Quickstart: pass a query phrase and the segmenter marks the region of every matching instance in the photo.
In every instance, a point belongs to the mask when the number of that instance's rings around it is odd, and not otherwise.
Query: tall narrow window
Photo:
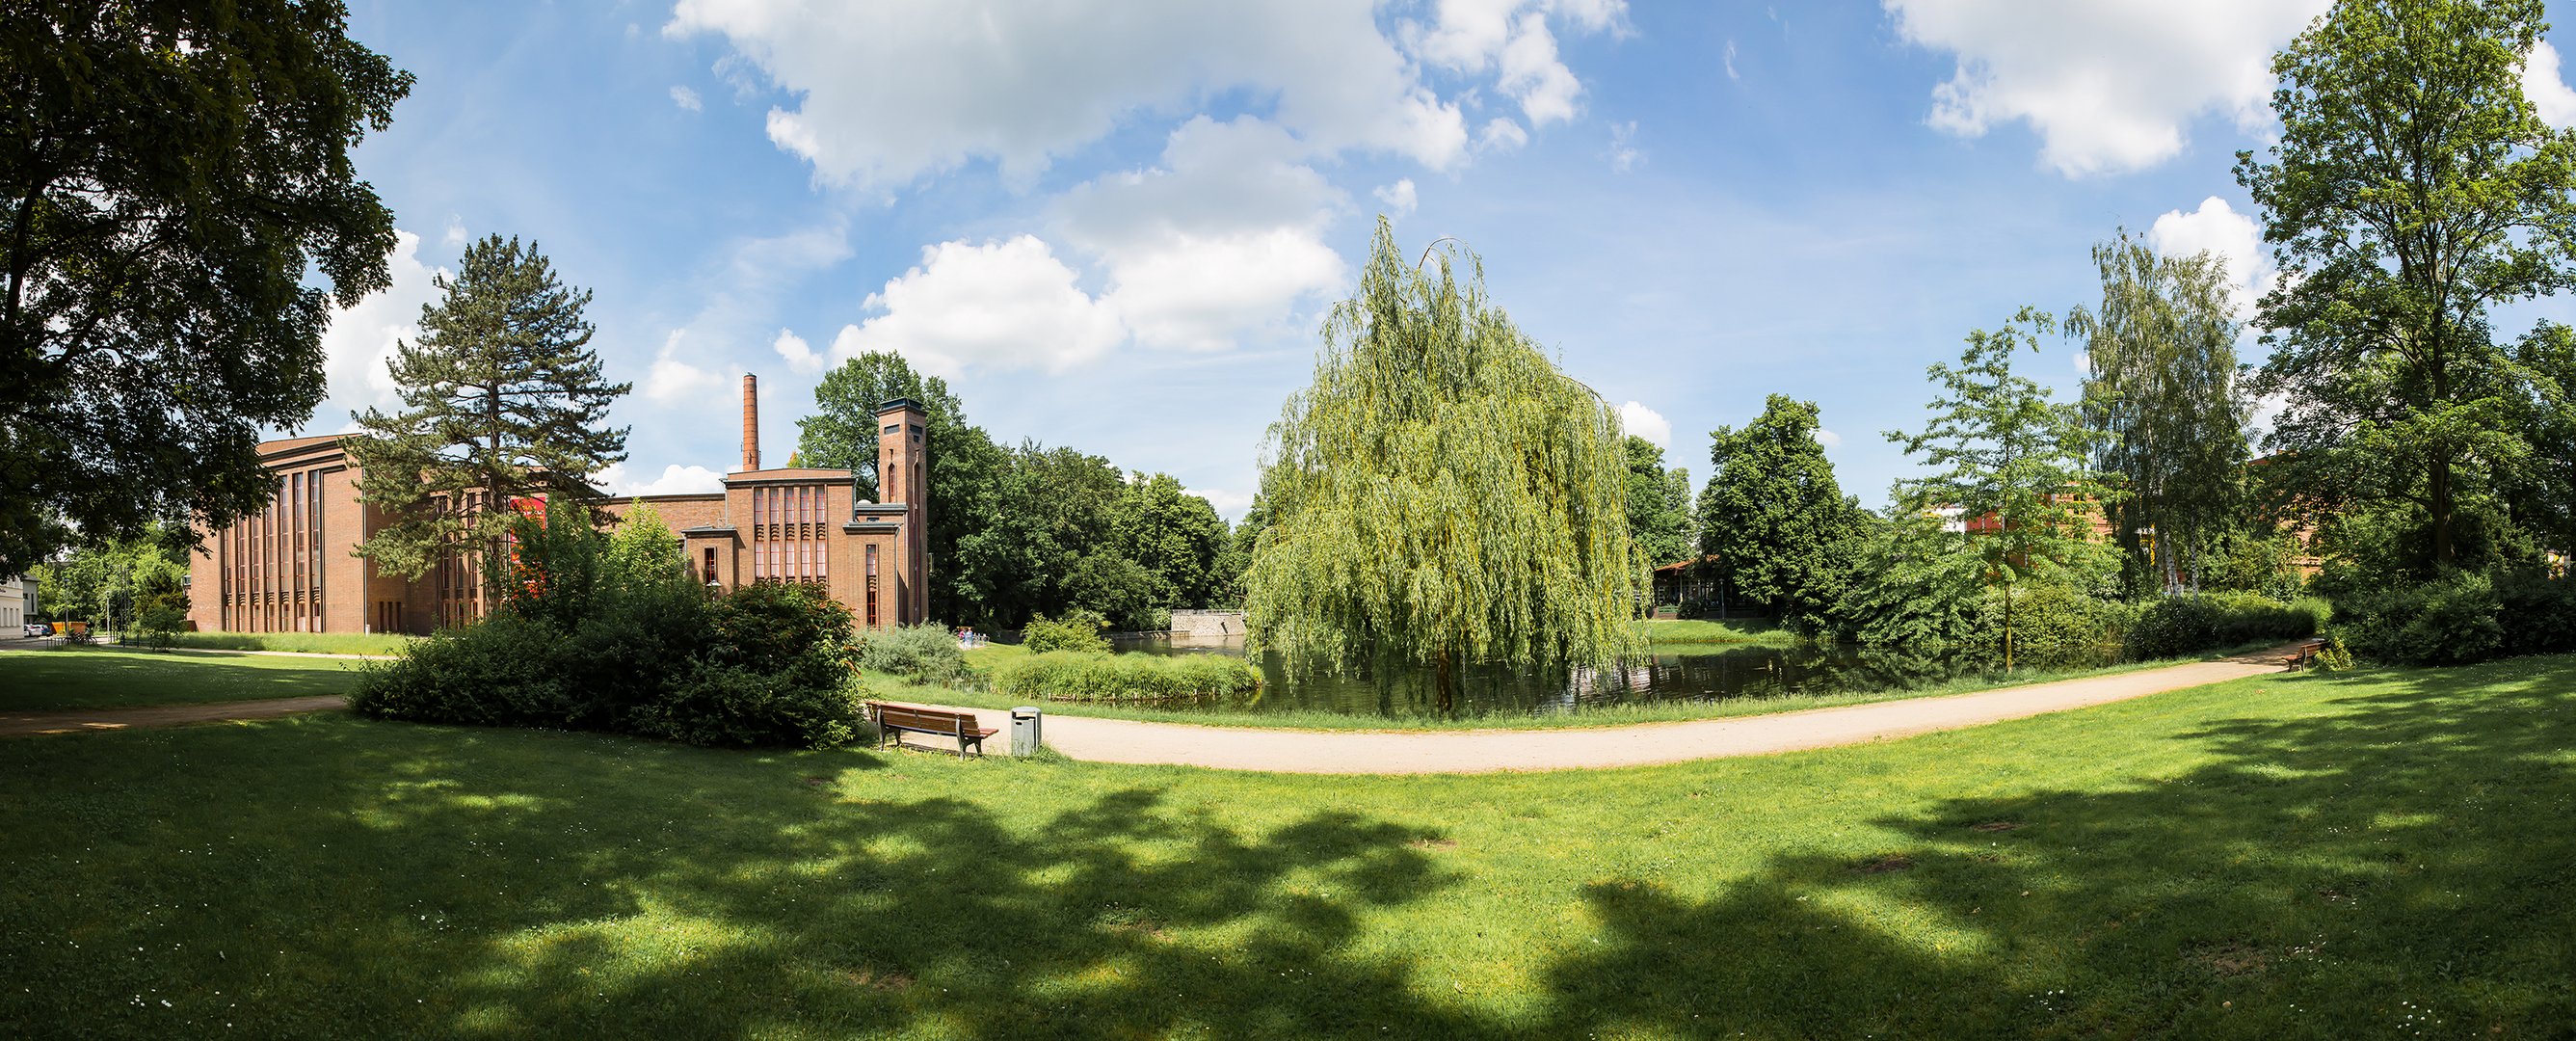
[[[866,603],[866,625],[871,629],[879,627],[879,603],[878,550],[876,545],[870,544],[865,547]]]
[[[703,582],[709,584],[717,583],[717,565],[716,548],[711,546],[705,548],[703,552],[704,565]]]

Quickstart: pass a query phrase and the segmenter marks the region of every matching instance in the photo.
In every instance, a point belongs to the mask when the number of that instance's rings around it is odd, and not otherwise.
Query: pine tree
[[[419,340],[401,344],[389,365],[403,407],[391,416],[373,408],[357,418],[363,433],[350,439],[349,452],[361,469],[360,500],[384,511],[391,521],[357,549],[389,573],[416,579],[447,553],[481,557],[507,537],[509,512],[489,507],[523,497],[589,502],[600,497],[587,476],[623,458],[626,429],[603,427],[608,407],[632,385],[605,383],[583,311],[592,294],[565,287],[535,245],[495,235],[468,246],[456,277],[436,279],[444,299],[423,309]]]

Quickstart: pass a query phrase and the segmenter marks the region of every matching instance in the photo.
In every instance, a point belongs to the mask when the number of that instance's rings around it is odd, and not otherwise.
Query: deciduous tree
[[[2012,356],[2024,348],[2037,352],[2040,337],[2054,331],[2048,314],[2026,307],[1999,331],[1971,331],[1958,367],[1936,364],[1928,371],[1942,393],[1929,406],[1935,415],[1921,433],[1887,432],[1887,437],[1937,470],[1931,476],[1899,482],[1895,499],[1899,509],[1917,515],[1933,509],[1953,509],[1966,531],[1956,540],[1957,551],[1976,558],[1986,582],[2004,598],[2002,613],[2004,664],[2011,669],[2018,588],[2034,581],[2084,585],[2111,563],[2109,546],[2095,540],[2091,525],[2108,493],[2087,464],[2093,438],[2074,407],[2053,402],[2045,387],[2012,371]]]
[[[1771,394],[1761,415],[1741,429],[1721,427],[1711,433],[1711,477],[1700,497],[1701,552],[1717,557],[1713,565],[1735,597],[1759,606],[1775,620],[1801,628],[1814,627],[1840,598],[1861,557],[1865,519],[1857,502],[1843,495],[1817,434],[1820,424],[1815,404]]]
[[[1299,667],[1342,666],[1364,652],[1434,668],[1442,710],[1451,707],[1460,667],[1479,662],[1605,662],[1638,645],[1634,620],[1646,574],[1626,523],[1625,451],[1615,410],[1560,372],[1485,293],[1480,264],[1460,249],[1441,253],[1436,274],[1406,263],[1382,218],[1356,296],[1332,308],[1311,387],[1291,397],[1270,433],[1263,494],[1274,516],[1246,577],[1249,624],[1258,641],[1284,650]]]
[[[2102,436],[2096,441],[2095,466],[2118,480],[2126,494],[2108,508],[2114,534],[2137,585],[2162,590],[2199,577],[2200,559],[2242,517],[2241,472],[2247,456],[2251,401],[2236,383],[2238,333],[2224,261],[2209,253],[2180,257],[2158,256],[2148,245],[2124,232],[2093,250],[2104,293],[2098,310],[2075,309],[2067,320],[2067,333],[2085,341],[2089,371],[2082,397],[2083,418]]]
[[[2510,421],[2514,376],[2490,329],[2493,307],[2566,289],[2576,241],[2576,143],[2542,119],[2522,90],[2522,72],[2544,26],[2541,0],[2341,0],[2276,58],[2274,107],[2282,132],[2263,158],[2240,151],[2236,174],[2262,210],[2281,278],[2262,302],[2261,319],[2274,352],[2257,377],[2256,390],[2287,396],[2267,443],[2281,454],[2272,471],[2310,505],[2403,502],[2420,509],[2429,529],[2427,568],[2456,562],[2461,504],[2502,468],[2517,466],[2530,447]]]
[[[1665,469],[1663,450],[1645,439],[1632,435],[1625,438],[1627,465],[1627,513],[1632,539],[1651,567],[1684,560],[1691,554],[1692,522],[1688,473],[1685,468]]]
[[[20,572],[78,531],[90,539],[130,537],[160,519],[184,540],[191,516],[219,526],[266,505],[274,489],[258,467],[260,429],[301,425],[325,393],[321,339],[333,302],[347,305],[387,285],[393,216],[353,168],[348,153],[369,130],[382,131],[413,79],[347,36],[343,6],[331,0],[249,0],[220,4],[108,2],[10,4],[0,20],[0,378],[0,573]]]

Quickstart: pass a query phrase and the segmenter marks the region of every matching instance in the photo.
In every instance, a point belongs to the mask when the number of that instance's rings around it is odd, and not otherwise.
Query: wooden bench
[[[2321,638],[2312,638],[2297,645],[2293,653],[2285,659],[2285,667],[2293,670],[2313,664],[2316,655],[2326,647],[2327,641]]]
[[[978,728],[976,717],[970,713],[953,712],[916,706],[871,701],[864,704],[880,729],[880,749],[890,742],[900,746],[902,733],[907,731],[952,738],[957,741],[959,758],[966,758],[970,746],[976,755],[981,756],[981,741],[999,732],[997,728]]]

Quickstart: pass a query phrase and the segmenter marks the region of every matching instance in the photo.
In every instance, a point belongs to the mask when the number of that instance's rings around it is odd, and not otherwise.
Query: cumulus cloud
[[[1244,334],[1277,327],[1297,302],[1335,291],[1345,282],[1346,264],[1321,237],[1347,199],[1315,170],[1293,160],[1300,147],[1281,127],[1250,116],[1220,123],[1201,116],[1171,134],[1160,167],[1102,178],[1068,192],[1055,209],[1067,242],[1101,259],[1111,284],[1102,301],[1141,345],[1196,350],[1227,348]]]
[[[1626,6],[1621,0],[1561,3],[1538,0],[1441,0],[1429,25],[1409,24],[1404,29],[1415,53],[1437,66],[1465,73],[1495,72],[1497,90],[1519,102],[1532,127],[1573,119],[1582,85],[1559,58],[1555,37],[1549,26],[1550,15],[1581,31],[1593,32],[1618,28]]]
[[[1903,40],[1957,56],[1953,77],[1933,89],[1932,127],[1973,138],[1999,124],[2024,121],[2042,138],[2041,162],[2068,176],[2116,173],[2152,166],[2181,152],[2187,123],[2207,113],[2223,114],[2248,131],[2266,125],[2272,55],[2326,8],[2331,0],[2167,0],[2157,3],[2067,2],[2031,4],[2020,0],[1882,0]]]
[[[1386,208],[1386,213],[1392,217],[1402,217],[1414,211],[1418,204],[1418,194],[1414,182],[1407,177],[1393,184],[1378,187],[1372,193]]]
[[[461,220],[461,215],[451,214],[446,223],[442,235],[442,244],[448,248],[459,248],[466,244],[469,237],[468,232]]]
[[[2177,209],[2158,216],[2148,233],[2149,244],[2160,254],[2182,257],[2208,252],[2223,260],[2232,283],[2239,319],[2249,317],[2255,300],[2272,285],[2273,271],[2262,249],[2260,228],[2252,216],[2236,212],[2226,200],[2214,196],[2206,198],[2196,210],[2187,212]]]
[[[1494,117],[1482,128],[1477,139],[1477,150],[1481,152],[1510,152],[1526,145],[1529,139],[1526,131],[1516,122],[1506,117]]]
[[[1816,432],[1815,439],[1821,445],[1828,448],[1839,446],[1842,442],[1841,436],[1831,430],[1819,427]]]
[[[861,5],[808,4],[789,0],[680,0],[663,32],[669,36],[721,35],[739,58],[797,101],[770,111],[767,126],[774,144],[812,162],[820,178],[834,183],[897,184],[975,159],[995,159],[1008,175],[1026,179],[1055,158],[1107,135],[1132,114],[1170,109],[1227,90],[1273,99],[1271,116],[1320,151],[1361,148],[1407,156],[1438,170],[1461,159],[1468,139],[1459,109],[1420,80],[1419,67],[1378,26],[1372,0],[1261,0],[1212,5],[1192,0],[1120,0],[1014,5],[995,0],[919,0]],[[1551,88],[1542,76],[1532,96]]]
[[[1622,122],[1611,126],[1611,144],[1607,154],[1614,172],[1623,173],[1630,172],[1644,157],[1644,153],[1633,144],[1638,124],[1633,121]]]
[[[867,298],[866,308],[882,312],[837,334],[830,354],[836,362],[873,350],[894,351],[933,375],[954,376],[970,369],[1040,368],[1055,372],[1103,355],[1118,343],[1125,333],[1114,310],[1081,290],[1074,271],[1057,259],[1048,245],[1032,235],[978,245],[956,240],[924,248],[921,263]]]
[[[592,476],[591,483],[613,495],[632,496],[711,493],[723,490],[722,475],[716,471],[698,466],[667,465],[659,476],[648,479],[629,473],[624,463],[613,463]]]
[[[692,363],[681,351],[688,335],[685,329],[675,329],[670,332],[638,389],[645,399],[662,405],[680,405],[720,392],[726,380],[719,373]]]
[[[1620,405],[1618,410],[1623,428],[1627,434],[1642,438],[1663,448],[1670,449],[1671,429],[1669,421],[1659,413],[1639,402],[1631,400]]]
[[[1254,493],[1233,491],[1222,489],[1196,489],[1191,492],[1208,501],[1220,516],[1230,522],[1237,522],[1249,508],[1254,498]]]
[[[2571,89],[2563,78],[2561,55],[2548,42],[2538,42],[2527,57],[2522,83],[2526,97],[2532,102],[2541,118],[2553,126],[2564,127],[2576,126],[2576,89]]]
[[[674,104],[681,109],[690,112],[700,112],[704,105],[699,94],[693,89],[684,85],[674,85],[669,90],[669,95]]]
[[[826,360],[804,340],[788,330],[782,329],[773,344],[774,350],[792,371],[809,375],[821,372]]]
[[[395,248],[387,255],[391,286],[334,312],[323,336],[327,397],[300,432],[315,434],[339,432],[353,428],[352,413],[369,408],[392,408],[398,404],[395,384],[386,366],[401,342],[418,337],[417,323],[423,306],[436,302],[441,297],[432,279],[447,272],[424,265],[418,258],[419,235],[397,230]]]

